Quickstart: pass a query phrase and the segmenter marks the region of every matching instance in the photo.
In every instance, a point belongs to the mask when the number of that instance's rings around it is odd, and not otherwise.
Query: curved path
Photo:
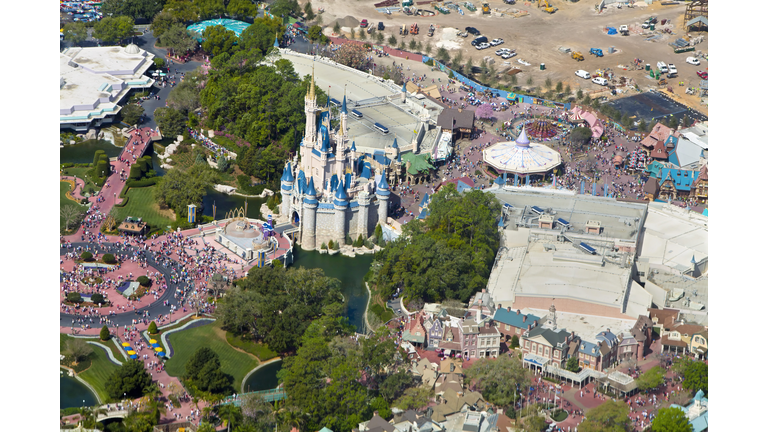
[[[118,366],[122,366],[122,362],[118,361],[114,356],[111,349],[103,344],[92,341],[87,341],[88,344],[96,346],[106,351],[106,353],[110,361]]]
[[[171,281],[171,269],[182,270],[183,266],[176,261],[169,258],[172,263],[169,268],[156,261],[154,257],[157,252],[140,250],[134,246],[122,246],[118,254],[132,253],[138,251],[142,257],[146,258],[147,264],[162,274],[166,282],[167,287],[157,300],[146,306],[127,312],[118,313],[109,317],[116,326],[132,325],[132,320],[140,318],[144,312],[148,310],[150,320],[157,316],[171,313],[170,306],[163,306],[163,302],[168,300],[171,305],[175,305],[180,310],[184,303],[184,297],[178,299],[173,296],[177,289],[186,286],[186,284]],[[71,243],[72,249],[60,247],[60,255],[64,255],[79,246],[94,249],[100,254],[107,253],[114,253],[114,243],[103,243],[104,246],[109,246],[109,251],[104,247],[83,242],[77,243]],[[60,312],[60,327],[70,327],[73,320],[85,317],[83,315]],[[98,323],[96,326],[98,331]]]
[[[213,323],[216,319],[208,318],[198,318],[178,328],[164,332],[162,334],[160,338],[162,342],[166,349],[166,353],[168,358],[172,357],[174,353],[173,347],[168,337],[174,333],[180,331],[194,328]]]
[[[68,182],[73,181],[75,184],[75,188],[70,191],[72,196],[77,199],[81,200],[85,198],[81,193],[84,186],[84,180],[74,176],[70,176],[62,175],[60,177],[60,181],[66,181]]]
[[[241,393],[246,393],[245,389],[246,383],[247,382],[249,377],[255,372],[261,368],[267,365],[278,361],[282,361],[284,359],[280,357],[276,357],[276,358],[271,359],[261,363],[247,374],[245,376],[242,381],[241,386]]]

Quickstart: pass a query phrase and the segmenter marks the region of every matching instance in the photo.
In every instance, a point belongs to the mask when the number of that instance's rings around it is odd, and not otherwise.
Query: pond
[[[117,157],[123,148],[117,147],[110,142],[105,140],[89,140],[73,145],[66,145],[60,148],[60,163],[92,163],[94,154],[98,150],[104,150],[108,158]]]
[[[238,195],[229,195],[219,192],[211,188],[207,190],[206,194],[203,198],[203,214],[207,216],[213,216],[213,208],[214,202],[216,207],[215,219],[223,219],[227,213],[231,210],[245,206],[246,198]],[[260,219],[264,220],[261,216],[259,209],[267,198],[247,198],[248,206],[246,217]]]
[[[277,373],[282,369],[282,360],[278,360],[261,367],[251,374],[245,383],[244,388],[246,392],[266,390],[275,389],[278,385]]]
[[[365,333],[364,315],[367,301],[368,293],[364,285],[363,278],[368,271],[373,260],[373,255],[359,255],[354,258],[346,257],[339,254],[334,255],[322,254],[316,251],[305,251],[298,247],[294,247],[294,261],[292,265],[296,267],[302,266],[309,269],[322,268],[326,276],[337,278],[341,281],[342,291],[347,302],[346,308],[346,314],[351,324],[355,325],[358,332]]]
[[[96,397],[90,389],[74,377],[69,377],[66,370],[62,369],[63,373],[60,378],[60,409],[73,407],[92,406],[96,405],[98,402]]]

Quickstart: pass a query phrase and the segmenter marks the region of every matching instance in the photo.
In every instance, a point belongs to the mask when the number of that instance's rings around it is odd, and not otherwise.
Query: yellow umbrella
[[[135,355],[136,353],[135,351],[131,350],[132,351],[127,351],[127,354],[130,355]]]
[[[123,348],[124,347],[127,347],[131,345],[129,344],[131,343],[126,342],[122,343]]]
[[[150,339],[149,342],[151,344],[157,343],[158,342],[154,339]]]
[[[156,347],[154,350],[157,352],[162,352],[163,350],[164,349],[160,347]]]

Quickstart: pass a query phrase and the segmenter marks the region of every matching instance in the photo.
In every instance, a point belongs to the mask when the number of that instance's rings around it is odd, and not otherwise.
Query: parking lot
[[[551,15],[536,7],[536,3],[519,2],[515,5],[504,4],[502,0],[489,0],[490,8],[527,10],[528,15],[517,18],[510,16],[482,15],[480,11],[473,13],[466,10],[463,16],[453,11],[448,15],[438,14],[433,17],[408,16],[402,13],[385,14],[377,12],[373,6],[375,0],[348,2],[341,0],[315,0],[312,6],[324,8],[323,22],[330,25],[338,18],[349,16],[375,23],[382,21],[387,25],[384,34],[387,39],[392,34],[407,44],[412,40],[432,43],[434,56],[444,28],[449,27],[463,31],[468,26],[476,28],[491,41],[495,38],[503,38],[505,42],[501,46],[478,50],[471,46],[472,34],[445,45],[452,57],[461,49],[464,59],[462,63],[470,56],[476,65],[486,56],[492,57],[498,70],[506,61],[523,71],[518,77],[518,84],[527,87],[526,82],[529,76],[533,78],[533,86],[543,86],[548,77],[555,83],[561,81],[574,89],[599,90],[601,86],[574,76],[576,70],[583,69],[593,73],[598,69],[611,68],[616,75],[631,78],[643,89],[656,86],[656,81],[649,78],[647,72],[638,70],[619,70],[618,65],[631,65],[636,58],[655,66],[658,61],[676,64],[679,76],[668,80],[676,94],[683,93],[686,87],[699,87],[700,79],[695,72],[708,69],[704,59],[698,67],[684,62],[691,53],[675,54],[669,44],[678,38],[687,36],[682,27],[685,5],[662,6],[659,2],[647,7],[642,3],[633,8],[609,8],[597,15],[593,2],[557,2],[558,11]],[[641,24],[650,16],[671,20],[671,34],[660,35],[655,41],[646,41],[650,34],[642,35]],[[400,36],[397,29],[404,24],[409,26],[417,22],[421,30],[419,35]],[[515,49],[518,56],[505,61],[494,54],[495,50],[502,47]],[[608,35],[604,28],[610,26],[618,29],[622,25],[628,25],[629,35]],[[683,100],[707,114],[707,106],[699,106],[699,98],[683,94]],[[569,54],[559,51],[563,46],[583,54],[585,61],[575,61]],[[704,53],[708,51],[707,33],[702,33],[706,38],[696,48]],[[601,48],[605,55],[599,58],[589,54],[591,48]],[[433,37],[427,36],[427,29],[431,23],[438,27]],[[545,63],[547,69],[539,71],[539,63]],[[518,59],[526,61],[530,66],[519,64]],[[684,82],[685,88],[677,86],[680,81]],[[609,52],[610,47],[616,48],[614,53]],[[481,2],[474,2],[477,8]]]

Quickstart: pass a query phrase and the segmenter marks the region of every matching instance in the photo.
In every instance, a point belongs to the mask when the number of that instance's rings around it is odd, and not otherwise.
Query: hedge
[[[140,285],[145,287],[149,287],[151,283],[151,281],[148,277],[144,276],[139,276],[137,279],[137,281]]]
[[[107,253],[108,254],[104,254],[102,258],[102,261],[107,264],[116,264],[117,262],[113,254]]]
[[[123,200],[120,204],[116,204],[113,206],[119,207],[123,207],[127,204],[129,197],[126,195],[130,188],[139,188],[152,186],[156,184],[160,179],[160,177],[153,177],[149,178],[145,178],[137,180],[128,180],[125,184],[122,191],[119,196]]]
[[[93,254],[87,251],[83,251],[85,252],[82,252],[80,257],[82,261],[92,261],[93,259]]]

